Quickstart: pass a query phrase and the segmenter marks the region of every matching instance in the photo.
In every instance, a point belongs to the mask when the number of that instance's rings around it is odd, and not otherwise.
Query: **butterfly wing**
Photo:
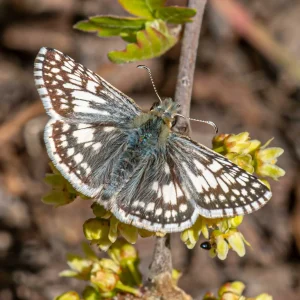
[[[126,127],[135,116],[139,115],[141,111],[133,101],[90,70],[77,63],[73,59],[54,49],[42,48],[36,58],[34,74],[37,88],[45,108],[51,119],[46,126],[44,135],[48,153],[55,166],[70,183],[80,192],[89,197],[96,197],[101,191],[103,185],[125,147],[127,142]]]
[[[169,138],[168,153],[174,164],[174,173],[178,174],[182,189],[189,201],[193,203],[200,215],[209,218],[229,217],[247,214],[257,210],[264,205],[270,199],[272,194],[269,189],[254,176],[248,173],[224,157],[209,149],[193,141],[187,137],[172,133]]]
[[[102,78],[82,65],[77,63],[71,58],[56,50],[48,48],[41,48],[36,58],[34,66],[34,71],[35,83],[45,108],[47,112],[52,118],[64,120],[67,122],[99,123],[115,125],[115,126],[126,125],[133,118],[141,112],[141,109],[136,105],[134,101],[112,86]]]
[[[127,137],[126,133],[118,128],[111,126],[101,126],[91,123],[72,123],[68,124],[60,120],[51,119],[46,126],[44,135],[48,154],[55,166],[61,173],[74,187],[78,191],[85,195],[93,198],[99,195],[103,187],[103,183],[107,181],[113,167],[118,160],[127,144]]]
[[[196,220],[199,214],[195,209],[192,202],[189,201],[182,190],[178,176],[173,172],[174,168],[171,161],[169,163],[165,154],[161,153],[157,155],[144,158],[126,183],[113,202],[111,210],[118,219],[125,223],[130,223],[137,227],[146,229],[152,231],[160,231],[169,232],[180,231],[191,226]]]

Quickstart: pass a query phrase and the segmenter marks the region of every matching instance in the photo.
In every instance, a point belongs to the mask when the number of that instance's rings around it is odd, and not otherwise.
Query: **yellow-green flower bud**
[[[243,154],[230,153],[226,154],[226,157],[234,163],[246,171],[252,174],[254,171],[252,156],[249,154]]]
[[[237,135],[231,134],[233,135],[229,135],[224,141],[224,144],[226,148],[227,152],[241,153],[239,154],[246,153],[244,152],[250,145],[249,138],[249,134],[248,132],[244,132]]]
[[[85,237],[93,243],[97,243],[98,246],[101,250],[106,251],[108,250],[112,243],[109,239],[108,237],[109,231],[109,221],[101,219],[95,218],[93,219],[89,219],[85,222],[83,226],[83,230]]]
[[[94,274],[90,277],[91,282],[96,285],[99,289],[100,291],[105,292],[110,292],[114,290],[118,281],[119,281],[119,277],[118,275],[111,272],[106,271],[102,270],[100,270]]]
[[[196,244],[198,240],[201,233],[202,225],[202,219],[200,216],[196,221],[193,226],[185,230],[181,233],[181,240],[186,244],[188,249],[193,249]]]
[[[229,293],[233,294],[239,297],[241,296],[245,288],[245,284],[239,281],[236,281],[231,283],[226,283],[220,287],[219,291],[218,292],[219,297],[221,297],[226,294]]]
[[[76,197],[76,195],[60,190],[52,190],[51,192],[47,194],[42,198],[42,202],[46,204],[53,205],[56,207],[68,204],[72,202],[73,202]]]
[[[120,222],[119,221],[115,216],[111,216],[110,219],[110,225],[108,237],[111,242],[113,243],[117,240],[118,234],[118,226]]]
[[[147,230],[145,229],[138,229],[138,231],[139,235],[143,238],[146,238],[154,235],[156,233]]]
[[[106,219],[110,218],[111,214],[112,215],[110,211],[105,210],[103,206],[95,202],[94,202],[91,207],[95,216],[99,218],[103,218]]]
[[[96,218],[92,218],[94,219],[89,219],[84,223],[83,228],[84,234],[87,239],[87,240],[92,241],[99,240],[103,238],[108,236],[109,229],[109,225],[108,221],[103,220]]]
[[[232,228],[236,228],[241,224],[243,220],[243,216],[238,216],[234,217],[229,219],[229,220]]]
[[[122,273],[121,272],[121,268],[119,264],[118,264],[114,261],[112,259],[102,258],[99,262],[99,264],[104,271],[108,271],[118,274]]]
[[[273,300],[273,297],[271,295],[264,293],[259,295],[254,299],[259,300]]]
[[[70,291],[68,292],[67,292],[55,298],[55,300],[80,300],[80,296],[74,291]]]
[[[118,229],[120,233],[126,240],[128,242],[132,244],[135,244],[137,240],[138,236],[138,229],[135,227],[134,226],[122,223],[119,223],[118,228]]]

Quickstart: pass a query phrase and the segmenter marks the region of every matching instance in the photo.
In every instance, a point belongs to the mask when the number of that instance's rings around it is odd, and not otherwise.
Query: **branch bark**
[[[185,117],[189,117],[190,113],[190,107],[193,82],[195,66],[196,61],[199,38],[203,17],[204,11],[207,1],[208,0],[189,0],[188,6],[197,10],[197,14],[194,18],[193,22],[186,24],[182,41],[182,45],[179,66],[179,70],[177,80],[175,95],[175,101],[180,104],[181,112]],[[176,130],[181,133],[185,134],[189,134],[190,127],[189,123],[186,119],[182,118],[178,118],[176,126]]]
[[[179,69],[175,95],[175,101],[180,104],[181,112],[185,117],[189,117],[192,90],[197,51],[204,10],[207,0],[189,0],[188,7],[196,9],[197,13],[192,22],[185,25],[179,64]],[[150,266],[150,273],[149,278],[152,280],[159,275],[167,273],[171,274],[172,268],[172,263],[170,243],[170,234],[168,234],[163,237],[156,237],[155,247],[152,262]],[[189,130],[189,122],[183,118],[178,118],[175,130],[183,134],[188,134]]]

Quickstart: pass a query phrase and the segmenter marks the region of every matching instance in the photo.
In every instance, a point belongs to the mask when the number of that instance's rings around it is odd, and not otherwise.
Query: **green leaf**
[[[178,37],[171,34],[168,29],[166,25],[163,21],[156,21],[148,24],[145,30],[137,32],[137,43],[132,43],[127,45],[126,49],[122,51],[113,51],[108,54],[110,60],[116,63],[123,63],[154,58],[163,54],[167,51],[174,46],[178,39]]]
[[[154,10],[164,6],[166,0],[118,0],[121,6],[128,12],[132,14],[137,16],[146,18],[150,20],[154,19]]]
[[[103,37],[114,36],[122,36],[131,35],[140,30],[145,28],[146,19],[128,17],[108,16],[95,16],[90,18],[86,21],[81,21],[74,25],[74,28],[80,30],[90,32],[97,32],[99,36]]]
[[[169,23],[178,24],[182,24],[187,22],[191,22],[192,20],[191,18],[195,16],[197,11],[193,9],[189,8],[181,7],[171,6],[169,7],[164,7],[158,8],[155,12],[155,16],[157,19],[161,19]]]

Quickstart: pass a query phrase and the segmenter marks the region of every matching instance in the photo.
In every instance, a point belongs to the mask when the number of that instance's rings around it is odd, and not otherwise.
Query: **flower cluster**
[[[284,175],[285,171],[276,165],[277,159],[283,152],[283,149],[276,147],[268,147],[272,139],[268,141],[265,145],[261,146],[261,142],[257,140],[250,140],[249,133],[245,132],[237,135],[231,134],[221,134],[216,136],[213,140],[213,150],[227,158],[251,174],[256,173],[261,181],[270,188],[269,182],[264,177],[269,177],[275,180]],[[233,250],[240,256],[245,256],[245,244],[249,245],[242,234],[237,228],[242,223],[243,217],[239,216],[240,217],[215,219],[207,219],[203,217],[199,217],[194,225],[181,233],[181,239],[186,244],[189,249],[193,248],[196,244],[201,234],[208,240],[202,248],[209,250],[211,257],[216,256],[223,261],[227,256],[229,249]]]
[[[264,293],[259,295],[255,297],[248,298],[248,297],[243,296],[243,292],[245,288],[245,286],[242,282],[236,281],[231,283],[226,283],[223,285],[221,287],[218,291],[218,295],[216,297],[214,294],[209,292],[204,295],[203,300],[255,300],[271,300],[274,298],[268,294]]]
[[[85,300],[110,298],[114,297],[117,293],[129,293],[138,296],[140,295],[141,275],[138,269],[139,261],[138,255],[134,247],[122,241],[118,241],[112,246],[108,252],[109,258],[98,258],[94,251],[87,244],[83,244],[84,257],[77,255],[69,254],[67,257],[67,261],[70,269],[60,273],[60,276],[71,277],[89,282],[82,294],[82,298]],[[77,300],[81,299],[79,295],[72,290],[57,297],[56,300]]]

